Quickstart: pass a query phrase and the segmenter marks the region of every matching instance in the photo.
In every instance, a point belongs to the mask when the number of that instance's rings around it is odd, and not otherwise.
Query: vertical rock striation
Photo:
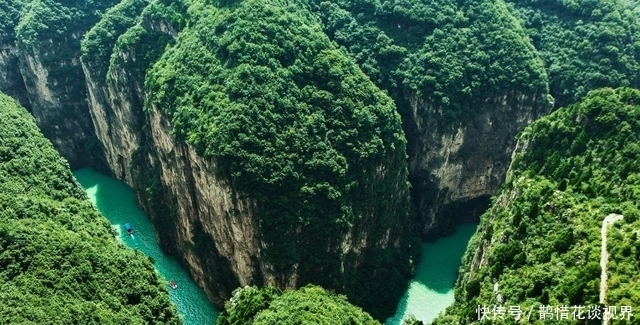
[[[409,132],[416,136],[411,140],[409,166],[411,177],[413,199],[418,211],[422,226],[422,234],[424,238],[431,239],[453,231],[458,223],[475,221],[489,205],[489,199],[499,188],[504,181],[511,157],[516,144],[515,136],[529,124],[549,111],[551,107],[546,97],[535,94],[523,94],[516,92],[490,98],[472,114],[452,123],[442,123],[442,112],[415,95],[409,95],[410,113],[405,115],[405,127],[414,130]]]
[[[321,213],[315,210],[306,210],[325,219],[321,223],[299,224],[299,219],[288,221],[285,228],[273,228],[269,215],[276,213],[273,202],[280,197],[290,200],[290,206],[298,206],[303,198],[290,196],[298,190],[293,183],[282,192],[254,193],[229,173],[228,163],[222,159],[208,156],[176,134],[175,115],[166,112],[171,101],[152,102],[148,97],[158,91],[149,92],[149,68],[177,47],[192,42],[185,30],[185,21],[191,18],[192,30],[200,29],[200,15],[211,14],[212,6],[195,4],[190,14],[181,2],[124,1],[105,14],[102,20],[88,33],[83,42],[82,67],[87,81],[90,110],[97,136],[105,148],[106,159],[113,174],[133,187],[142,205],[152,218],[162,248],[179,257],[213,302],[220,307],[236,287],[247,285],[271,285],[283,288],[295,288],[312,282],[349,295],[350,299],[381,318],[391,313],[402,290],[402,284],[410,275],[409,255],[418,245],[412,246],[411,225],[408,218],[408,196],[406,158],[399,120],[387,97],[371,96],[368,108],[384,104],[384,115],[377,118],[392,126],[383,125],[387,142],[389,159],[376,156],[374,163],[353,174],[359,177],[354,184],[359,189],[344,191],[353,206]],[[297,252],[291,263],[282,261],[275,256],[290,243],[295,243]],[[178,78],[191,78],[204,71],[182,72]],[[331,220],[338,217],[351,220],[348,226]],[[194,83],[185,92],[209,85]],[[309,206],[314,207],[320,203],[310,201]],[[364,80],[358,69],[356,78]],[[322,235],[334,228],[336,233]],[[370,205],[371,197],[380,198]],[[314,194],[307,194],[311,200],[316,200]],[[304,213],[294,216],[303,220]],[[244,34],[244,28],[233,31]],[[349,65],[349,72],[357,69]],[[329,199],[327,205],[336,204]]]
[[[17,100],[22,106],[30,110],[30,104],[24,82],[19,69],[19,63],[16,47],[12,43],[2,41],[3,38],[0,35],[0,91],[1,91]]]
[[[71,5],[52,0],[20,2],[22,6],[15,17],[14,25],[5,27],[16,37],[13,41],[8,37],[3,40],[2,51],[7,54],[0,56],[11,65],[9,71],[11,83],[0,84],[0,87],[14,89],[10,93],[22,101],[28,101],[28,107],[45,136],[51,140],[55,147],[69,162],[73,169],[89,165],[101,168],[103,163],[102,150],[96,138],[92,122],[86,101],[86,86],[79,60],[80,52],[80,41],[84,33],[98,20],[100,10],[110,6],[114,1],[102,1],[97,7],[86,4]]]

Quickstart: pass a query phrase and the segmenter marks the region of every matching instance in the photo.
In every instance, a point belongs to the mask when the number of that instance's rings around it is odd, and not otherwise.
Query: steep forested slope
[[[409,164],[413,199],[416,206],[423,236],[432,237],[447,231],[457,222],[477,218],[477,211],[484,209],[489,195],[493,194],[503,180],[514,143],[512,138],[530,122],[550,110],[547,78],[543,63],[523,30],[502,1],[393,1],[360,0],[356,1],[308,1],[312,11],[322,20],[325,32],[356,60],[367,75],[382,88],[389,91],[403,117],[404,127],[408,140]]]
[[[640,133],[640,91],[628,88],[606,89],[595,91],[578,103],[561,109],[534,123],[523,132],[519,139],[519,149],[513,160],[508,179],[490,210],[485,214],[464,258],[460,277],[456,285],[456,302],[448,311],[448,316],[440,318],[438,324],[461,322],[465,324],[477,322],[477,306],[487,305],[520,306],[524,312],[533,308],[533,319],[538,319],[539,306],[589,306],[598,304],[600,288],[601,225],[604,218],[611,213],[623,214],[624,218],[609,229],[607,247],[609,253],[606,304],[613,306],[635,306],[640,302],[640,243],[637,232],[640,227]],[[514,323],[512,319],[503,323]]]
[[[225,310],[218,319],[217,325],[251,325],[324,324],[347,325],[381,325],[361,309],[350,304],[344,296],[336,296],[317,286],[306,286],[298,290],[283,291],[269,287],[258,288],[254,287],[239,288],[234,293],[232,298],[226,305]]]
[[[155,221],[164,247],[183,256],[199,274],[193,275],[207,288],[210,298],[219,303],[239,285],[260,283],[293,288],[312,282],[348,295],[349,299],[379,317],[391,314],[411,272],[411,257],[417,248],[410,218],[405,141],[399,115],[392,100],[373,84],[357,65],[331,43],[312,14],[303,7],[278,1],[266,2],[247,1],[228,7],[217,7],[205,2],[157,1],[151,3],[129,0],[110,9],[82,41],[82,58],[98,137],[105,145],[107,157],[116,175],[134,184]]]
[[[589,91],[606,86],[610,87],[629,86],[640,89],[640,15],[633,11],[637,4],[625,0],[586,1],[548,0],[542,1],[516,0],[511,2],[513,12],[521,19],[522,23],[544,62],[549,78],[550,91],[556,102],[556,107],[564,106],[574,102],[586,95]]]
[[[0,295],[0,324],[180,324],[177,313],[151,263],[143,254],[128,249],[116,241],[109,224],[94,208],[74,179],[67,164],[38,130],[31,116],[6,95],[0,94]]]
[[[312,282],[338,291],[379,318],[391,312],[415,261],[408,192],[410,180],[420,231],[425,238],[440,235],[462,220],[473,220],[503,182],[515,144],[514,136],[532,121],[551,110],[553,102],[567,104],[599,86],[639,85],[637,1],[579,1],[427,0],[279,1],[130,0],[115,1],[0,0],[0,88],[27,104],[46,135],[73,166],[107,164],[112,174],[130,184],[155,224],[163,249],[179,256],[211,299],[220,305],[237,286],[270,284],[287,289]]]
[[[392,1],[360,0],[329,2],[314,1],[314,9],[322,19],[327,33],[354,57],[372,79],[392,92],[411,91],[430,104],[439,108],[444,118],[450,121],[479,109],[483,102],[495,94],[517,92],[531,96],[537,93],[545,93],[547,80],[542,64],[522,30],[507,10],[503,1],[472,0],[460,3],[455,1]]]
[[[373,85],[354,63],[335,48],[306,11],[278,3],[245,1],[232,11],[205,5],[190,7],[189,27],[182,31],[175,46],[166,51],[147,74],[148,110],[160,109],[170,118],[174,137],[194,146],[202,157],[213,158],[219,165],[219,172],[226,176],[242,196],[256,201],[261,239],[265,242],[262,256],[276,274],[297,273],[297,285],[311,282],[338,289],[369,310],[380,315],[391,311],[409,272],[411,234],[408,213],[408,194],[405,143],[399,116],[391,99]],[[363,241],[364,263],[360,266],[339,256],[355,254],[342,247],[344,238],[349,232],[356,242]]]

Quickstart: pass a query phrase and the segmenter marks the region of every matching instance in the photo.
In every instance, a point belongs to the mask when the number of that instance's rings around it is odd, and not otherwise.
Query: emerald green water
[[[173,280],[178,284],[177,290],[167,286],[171,299],[176,305],[185,325],[214,325],[219,313],[207,299],[204,293],[189,276],[187,271],[173,258],[163,253],[157,244],[154,229],[144,212],[137,205],[133,191],[124,183],[99,173],[91,169],[85,168],[74,172],[75,177],[85,190],[93,203],[119,233],[118,239],[130,247],[139,250],[155,260],[155,266],[159,273],[166,281]],[[453,302],[453,288],[456,278],[456,273],[469,240],[478,226],[474,224],[459,225],[456,233],[433,242],[422,244],[422,258],[415,275],[399,304],[396,314],[385,322],[386,325],[400,325],[403,319],[411,314],[426,323],[430,322],[441,312]],[[123,227],[126,222],[131,224],[135,232],[133,236],[127,235]]]
[[[471,236],[476,232],[477,224],[466,224],[458,227],[455,234],[439,239],[435,242],[422,244],[422,258],[415,275],[399,304],[396,314],[385,322],[386,325],[400,325],[403,319],[412,314],[418,319],[428,324],[450,305],[454,302],[453,288],[462,257],[466,249]]]
[[[166,281],[173,280],[178,284],[178,289],[173,289],[166,285],[171,299],[176,305],[185,325],[210,325],[215,324],[218,312],[209,301],[203,292],[189,276],[187,271],[174,259],[161,251],[156,241],[154,229],[144,212],[136,204],[134,192],[124,183],[99,173],[91,169],[82,169],[74,172],[75,177],[85,190],[93,203],[119,233],[119,239],[129,247],[139,250],[155,260],[155,266],[159,273]],[[127,235],[123,225],[128,222],[134,230],[133,236]]]

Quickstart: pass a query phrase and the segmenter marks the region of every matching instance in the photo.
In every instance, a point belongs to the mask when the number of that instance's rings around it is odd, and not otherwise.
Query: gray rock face
[[[205,291],[208,297],[220,307],[236,287],[256,284],[296,289],[315,274],[304,273],[304,261],[294,265],[287,274],[277,273],[263,255],[266,244],[263,240],[257,213],[257,202],[238,191],[218,167],[215,160],[203,158],[191,147],[174,138],[169,118],[157,107],[144,107],[146,94],[143,86],[144,72],[131,71],[126,64],[139,61],[145,54],[134,47],[119,48],[106,79],[98,77],[98,66],[91,62],[81,62],[87,84],[90,110],[97,136],[104,148],[107,162],[113,174],[134,188],[140,203],[152,219],[162,248],[175,255],[186,265],[194,279]],[[402,238],[398,235],[406,232],[407,224],[393,224],[384,234],[378,234],[378,226],[364,218],[333,247],[342,271],[355,273],[366,266],[366,261],[372,258],[371,248],[400,247]],[[141,28],[140,37],[150,37],[154,33],[162,33],[173,39],[178,35],[169,23],[144,20],[137,28]],[[406,170],[398,179],[398,204],[407,205],[406,179]],[[377,184],[394,175],[382,164],[371,180],[372,184]],[[370,215],[376,215],[376,211],[370,211]]]
[[[30,103],[27,96],[27,92],[20,72],[17,51],[13,44],[0,44],[0,91],[1,91],[17,100],[22,106],[30,110]]]
[[[413,188],[412,194],[420,222],[421,234],[425,239],[431,239],[453,231],[456,225],[465,222],[477,221],[478,216],[488,207],[490,198],[504,181],[515,144],[515,136],[534,120],[549,112],[551,105],[546,96],[515,94],[491,97],[473,115],[451,123],[441,123],[441,113],[438,108],[427,105],[419,98],[409,95],[410,109],[409,116],[405,116],[405,126],[414,137],[410,140],[409,155],[410,178]]]
[[[19,47],[18,56],[20,71],[27,93],[27,97],[31,107],[31,111],[44,135],[51,140],[54,146],[61,155],[66,158],[73,169],[93,164],[93,159],[101,157],[101,149],[96,139],[93,124],[86,101],[86,89],[82,75],[82,71],[77,57],[71,57],[63,58],[54,53],[56,46],[51,39],[49,46],[41,43],[37,46]],[[70,38],[69,43],[79,42]]]
[[[287,274],[275,274],[263,257],[265,243],[261,240],[256,202],[241,195],[220,171],[214,160],[200,157],[194,149],[174,139],[169,119],[156,107],[145,108],[144,73],[148,50],[132,47],[117,52],[106,81],[96,70],[103,68],[94,62],[80,62],[79,50],[68,56],[57,55],[59,48],[79,43],[79,34],[69,36],[63,44],[49,40],[36,45],[0,46],[0,90],[14,89],[13,95],[30,108],[39,126],[73,168],[91,165],[98,167],[104,162],[110,172],[135,190],[140,204],[151,217],[163,249],[175,255],[188,267],[192,276],[219,307],[239,285],[265,284],[286,288],[298,287],[301,276],[297,263]],[[450,231],[456,224],[476,219],[488,204],[488,198],[497,191],[504,179],[515,143],[514,136],[526,126],[551,108],[545,95],[510,93],[487,99],[473,115],[451,123],[443,123],[439,109],[428,105],[415,96],[407,94],[410,111],[404,115],[406,132],[409,137],[409,170],[414,200],[423,238],[432,238]],[[381,236],[373,236],[375,224],[365,220],[343,236],[332,250],[339,251],[339,264],[344,271],[357,269],[364,263],[368,247],[400,246],[398,232],[408,226],[395,224]],[[178,36],[178,28],[168,22],[143,20],[136,35],[157,42],[159,34],[173,40]],[[384,166],[379,166],[372,185],[385,178]],[[406,197],[404,184],[397,183],[398,198]]]

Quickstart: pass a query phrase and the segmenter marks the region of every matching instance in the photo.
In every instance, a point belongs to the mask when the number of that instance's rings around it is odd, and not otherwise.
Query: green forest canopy
[[[558,107],[565,106],[585,96],[589,91],[603,87],[614,87],[627,86],[640,89],[640,19],[638,3],[624,0],[601,0],[597,1],[577,0],[511,0],[510,4],[512,13],[520,18],[522,24],[544,62],[549,79],[549,87]]]
[[[359,308],[350,304],[345,297],[332,294],[320,287],[309,285],[299,289],[283,291],[269,287],[258,288],[254,287],[236,288],[231,299],[226,305],[225,309],[218,319],[217,325],[288,325],[307,324],[330,325],[381,325],[377,322],[371,316]]]
[[[446,0],[432,1],[398,1],[357,0],[353,1],[309,1],[312,11],[322,20],[325,32],[347,53],[357,61],[364,71],[374,82],[394,95],[397,104],[402,103],[408,89],[428,104],[442,109],[445,119],[459,118],[480,109],[485,101],[495,96],[522,93],[530,100],[547,94],[548,82],[543,63],[521,27],[507,9],[503,1],[471,0],[460,2]]]
[[[477,305],[498,305],[492,278],[496,279],[506,307],[519,305],[523,311],[541,305],[593,306],[599,303],[601,226],[603,218],[612,212],[624,215],[624,220],[619,222],[609,231],[608,242],[609,257],[607,303],[612,306],[636,306],[640,304],[640,243],[637,232],[640,227],[640,133],[640,90],[625,88],[612,89],[606,88],[591,93],[578,103],[561,109],[529,126],[520,137],[520,143],[529,149],[515,156],[508,179],[488,212],[483,215],[477,234],[472,238],[455,291],[456,302],[435,324],[452,324],[460,321],[467,324],[477,322]],[[476,252],[482,245],[489,261],[471,274],[469,268]],[[617,320],[611,324],[624,324]]]
[[[67,164],[38,130],[32,116],[8,96],[0,94],[0,301],[0,324],[181,324],[176,308],[170,302],[168,294],[149,259],[141,253],[126,248],[115,239],[109,224],[90,203],[81,187],[76,183]]]
[[[392,313],[410,274],[410,228],[405,140],[400,119],[392,100],[372,83],[353,61],[334,46],[308,11],[276,1],[244,1],[229,10],[194,1],[189,11],[187,24],[174,46],[170,46],[146,74],[147,110],[159,109],[171,119],[172,131],[176,138],[194,146],[203,157],[214,158],[235,189],[257,202],[262,237],[266,244],[261,254],[277,274],[286,274],[298,262],[299,284],[314,283],[330,288],[337,288],[377,317]],[[341,267],[342,239],[351,229],[359,229],[354,234],[366,233],[368,243],[381,242],[386,232],[398,240],[394,247],[373,244],[367,248],[365,261],[376,261],[371,265],[362,262],[359,269]]]
[[[347,195],[358,192],[365,178],[353,179],[352,166],[372,168],[377,163],[391,161],[404,174],[404,139],[394,112],[407,89],[444,108],[446,116],[462,117],[486,98],[508,90],[545,95],[548,89],[560,106],[571,103],[601,86],[640,86],[637,1],[511,1],[507,6],[503,1],[470,0],[465,2],[356,0],[352,1],[300,1],[287,4],[272,2],[264,12],[256,2],[219,1],[220,8],[232,3],[232,9],[219,10],[195,0],[189,27],[180,36],[179,44],[166,52],[162,60],[151,70],[147,85],[154,93],[153,104],[158,104],[173,121],[175,136],[195,146],[204,155],[222,159],[228,173],[245,188],[255,189],[256,194],[278,190],[284,201],[261,198],[272,210],[285,212],[268,218],[265,227],[277,228],[296,219],[299,224],[317,224],[319,238],[355,224],[367,204],[377,200]],[[0,1],[0,42],[13,41],[16,30],[19,44],[33,45],[48,38],[63,39],[77,28],[86,30],[114,1]],[[110,18],[86,35],[82,56],[96,60],[103,68],[119,59],[110,51],[143,39],[139,16],[145,1],[127,0],[110,10]],[[295,242],[285,240],[271,255],[285,264],[306,253]],[[590,181],[571,186],[571,172],[558,154],[549,161],[562,160],[564,168],[555,168],[568,188],[579,188],[586,193],[597,193],[598,185]],[[183,27],[188,26],[181,12],[169,10],[161,14]],[[143,74],[159,53],[136,63]],[[318,203],[308,211],[292,203],[306,200]],[[163,42],[144,44],[157,53],[166,50]],[[495,254],[508,256],[516,249],[513,244]],[[154,1],[150,7],[169,8],[168,1]],[[47,60],[68,56],[76,48],[70,47],[68,53],[56,53]],[[370,83],[369,79],[392,95],[396,103]],[[292,34],[289,25],[306,30],[307,34]],[[381,187],[380,194],[398,185],[391,182]],[[333,273],[322,284],[340,282]],[[258,112],[263,106],[289,109]],[[242,28],[226,28],[224,24],[237,22]],[[344,110],[322,111],[321,107],[338,107]],[[299,114],[290,108],[303,107],[308,110]],[[61,70],[58,75],[80,79]],[[185,6],[186,1],[175,1],[170,5]],[[337,51],[328,39],[337,43],[342,51]],[[405,217],[406,210],[390,212]],[[584,295],[585,287],[571,289]],[[586,181],[591,173],[581,172]],[[585,142],[584,134],[575,143]],[[125,37],[115,40],[126,29]],[[569,148],[580,148],[567,141]],[[279,96],[268,96],[270,90]]]

